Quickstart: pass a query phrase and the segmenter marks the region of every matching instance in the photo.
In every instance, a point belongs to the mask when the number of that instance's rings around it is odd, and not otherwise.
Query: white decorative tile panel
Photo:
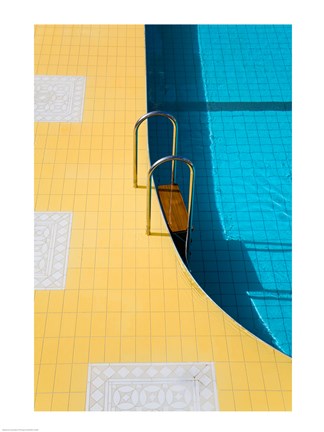
[[[35,289],[42,290],[56,290],[65,288],[66,275],[72,220],[72,213],[68,212],[36,212],[34,218],[34,271]]]
[[[219,410],[218,405],[214,367],[213,363],[194,362],[196,363],[131,363],[89,364],[88,376],[86,410],[91,411],[212,411]]]
[[[62,76],[40,75],[35,75],[34,80],[34,118],[36,122],[82,122],[86,78],[81,76]]]

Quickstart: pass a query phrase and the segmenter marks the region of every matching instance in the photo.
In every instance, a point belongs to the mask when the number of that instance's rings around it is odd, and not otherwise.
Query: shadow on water
[[[254,267],[245,244],[237,240],[227,240],[224,235],[215,195],[209,192],[214,189],[212,175],[213,169],[210,152],[210,136],[207,113],[209,109],[223,110],[221,104],[216,104],[216,108],[206,103],[200,62],[197,26],[193,25],[176,26],[170,25],[147,25],[146,30],[147,96],[148,111],[160,110],[169,112],[178,119],[179,130],[178,154],[192,160],[196,170],[196,192],[194,206],[193,222],[195,229],[192,236],[193,240],[189,265],[193,275],[209,296],[226,312],[244,327],[269,344],[279,349],[276,339],[256,309],[253,300],[255,296],[260,301],[265,301],[269,298],[277,297],[275,293],[263,288]],[[152,162],[171,153],[172,129],[167,120],[160,117],[149,119],[149,133],[150,151]],[[162,184],[169,181],[170,167],[161,166],[155,175],[155,183]],[[185,195],[188,187],[186,170],[178,165],[177,170],[177,181]],[[266,243],[254,245],[252,240],[248,248],[276,247]],[[290,109],[284,104],[276,109]],[[228,110],[230,104],[224,104],[223,109]],[[285,296],[289,293],[280,292]],[[289,243],[284,246],[289,248]]]

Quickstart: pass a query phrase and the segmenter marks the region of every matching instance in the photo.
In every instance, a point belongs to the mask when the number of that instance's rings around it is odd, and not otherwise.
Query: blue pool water
[[[291,26],[285,25],[268,26],[202,25],[172,25],[146,26],[147,78],[148,111],[161,110],[169,112],[177,118],[179,125],[178,154],[192,160],[196,169],[196,190],[193,220],[195,228],[192,239],[189,267],[194,277],[210,297],[233,318],[258,337],[291,356]],[[149,120],[149,142],[152,162],[171,153],[172,129],[165,119],[159,118]],[[183,193],[187,195],[188,180],[187,171],[178,165],[177,180]],[[161,167],[155,176],[156,183],[164,183],[169,175],[170,167]]]

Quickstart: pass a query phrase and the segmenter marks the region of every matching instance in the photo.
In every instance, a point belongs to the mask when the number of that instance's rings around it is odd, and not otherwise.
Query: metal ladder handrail
[[[161,111],[153,111],[144,115],[138,119],[134,127],[133,138],[133,186],[137,189],[138,169],[138,131],[139,127],[142,123],[142,122],[151,117],[158,116],[166,117],[172,122],[173,126],[173,137],[172,152],[172,156],[176,155],[177,148],[178,128],[177,122],[175,118],[171,115],[165,112]],[[172,161],[171,178],[171,183],[174,184],[175,178],[175,166],[174,161]]]
[[[162,164],[171,161],[173,164],[176,160],[184,163],[189,167],[190,174],[189,187],[188,210],[188,216],[187,233],[185,247],[185,257],[188,262],[188,250],[190,242],[190,235],[192,228],[192,210],[194,194],[194,183],[195,171],[192,162],[188,159],[172,155],[164,157],[155,162],[150,168],[148,172],[147,179],[147,221],[146,234],[150,236],[151,220],[151,199],[152,179],[152,175],[155,169]]]

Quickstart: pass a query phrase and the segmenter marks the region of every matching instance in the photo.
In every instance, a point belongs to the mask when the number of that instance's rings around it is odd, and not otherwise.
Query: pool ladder
[[[192,162],[188,159],[176,155],[177,151],[177,147],[178,127],[176,119],[171,115],[162,111],[154,111],[146,114],[139,118],[134,127],[133,142],[133,184],[136,189],[138,186],[138,130],[140,125],[150,117],[159,116],[167,118],[172,122],[173,130],[172,155],[161,158],[151,165],[147,175],[147,219],[146,234],[150,236],[151,230],[151,203],[152,175],[156,168],[167,162],[171,162],[171,180],[170,184],[162,185],[158,186],[157,193],[169,231],[181,256],[188,262],[188,257],[190,241],[190,234],[192,230],[192,212],[194,193],[194,183],[195,171]],[[180,190],[178,185],[175,181],[176,167],[176,162],[180,162],[184,163],[188,166],[190,174],[189,183],[188,209],[186,207]]]

